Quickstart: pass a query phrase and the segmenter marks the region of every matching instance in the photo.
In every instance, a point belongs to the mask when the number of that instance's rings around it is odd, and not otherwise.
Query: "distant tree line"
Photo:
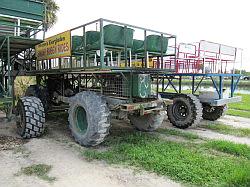
[[[239,69],[235,69],[235,73],[238,74],[241,72],[242,75],[246,76],[250,76],[250,72],[245,71],[247,70],[242,70],[240,71]]]

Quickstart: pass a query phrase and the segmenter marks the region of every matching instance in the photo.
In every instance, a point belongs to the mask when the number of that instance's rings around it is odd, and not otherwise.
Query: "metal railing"
[[[160,71],[171,70],[164,66],[164,61],[167,57],[172,56],[172,60],[176,58],[176,36],[172,34],[157,31],[132,25],[109,20],[101,18],[71,29],[70,28],[71,36],[71,49],[75,49],[73,38],[75,36],[79,37],[80,45],[76,46],[78,50],[72,50],[71,56],[63,58],[52,59],[46,60],[48,59],[41,60],[37,62],[37,70],[43,71],[58,70],[63,70],[94,69],[105,69],[121,71],[122,70],[141,69],[153,71],[158,70]],[[123,38],[123,45],[114,45],[107,42],[107,37],[108,33],[106,28],[111,25],[117,26],[122,29],[119,32]],[[157,44],[158,50],[154,51],[149,50],[149,43],[150,37],[158,42]],[[92,32],[96,32],[98,40],[92,43],[95,47],[91,48],[88,36]],[[139,52],[134,52],[134,41],[140,39],[142,46]],[[174,51],[169,52],[168,48],[165,46],[172,42]],[[132,38],[127,37],[129,32],[133,32]],[[118,36],[112,36],[114,40]],[[131,43],[131,38],[133,42],[133,44]],[[167,40],[168,44],[165,44]]]

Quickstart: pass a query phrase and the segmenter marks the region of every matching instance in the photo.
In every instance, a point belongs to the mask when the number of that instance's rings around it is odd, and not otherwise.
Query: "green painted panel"
[[[44,16],[44,4],[40,1],[22,0],[1,0],[0,3],[0,14],[1,14],[18,17],[32,19],[40,21],[43,21]]]
[[[151,82],[150,75],[148,74],[134,74],[133,77],[133,87],[132,94],[133,92],[133,97],[146,98],[148,98],[151,94]]]
[[[124,96],[128,96],[130,95],[129,91],[130,85],[128,84],[132,84],[132,95],[133,97],[142,98],[149,98],[151,94],[151,79],[149,74],[133,74],[132,76],[132,80],[131,82],[130,74],[126,74],[126,79],[129,81],[124,81],[123,86],[123,94]]]

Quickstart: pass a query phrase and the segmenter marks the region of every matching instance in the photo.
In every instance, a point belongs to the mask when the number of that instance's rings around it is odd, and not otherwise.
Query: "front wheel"
[[[202,114],[202,106],[198,98],[195,96],[191,94],[180,94],[173,99],[173,104],[172,104],[168,106],[167,111],[168,118],[171,124],[176,127],[179,128],[183,129],[187,128],[192,125],[196,125],[200,122]]]
[[[22,138],[32,138],[41,136],[44,132],[45,126],[45,114],[43,105],[40,99],[35,97],[23,97],[18,101],[16,109],[16,122],[18,133]]]
[[[68,110],[69,116],[69,127],[75,140],[81,145],[86,146],[95,146],[103,142],[105,138],[109,133],[110,123],[110,112],[105,101],[102,96],[94,92],[87,91],[83,92],[77,94],[71,98],[69,112]]]

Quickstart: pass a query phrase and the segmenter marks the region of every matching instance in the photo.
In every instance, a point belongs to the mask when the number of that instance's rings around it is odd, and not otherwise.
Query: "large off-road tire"
[[[36,97],[40,99],[44,107],[45,111],[46,112],[47,112],[49,107],[48,100],[49,96],[47,91],[43,86],[39,85],[30,85],[27,89],[25,93],[25,96],[31,96]]]
[[[169,105],[167,109],[167,113],[169,121],[173,124],[172,125],[178,128],[184,129],[189,127],[192,126],[196,126],[200,121],[202,117],[202,105],[197,97],[191,94],[180,94],[173,99],[173,104]]]
[[[23,97],[21,98],[20,98],[17,104],[16,113],[16,122],[18,134],[23,138],[32,138],[41,136],[44,132],[45,126],[45,114],[43,105],[40,99],[35,97]]]
[[[68,112],[69,114],[69,127],[75,140],[81,145],[86,146],[95,146],[103,142],[105,138],[109,133],[110,123],[110,112],[105,101],[103,97],[94,92],[87,91],[83,92],[77,94],[70,99],[70,107]]]
[[[132,125],[137,129],[141,131],[145,131],[148,132],[153,131],[160,127],[164,119],[164,117],[166,113],[165,111],[161,111],[158,113],[153,113],[141,116],[135,115],[129,115],[128,117]]]
[[[214,121],[218,119],[224,115],[227,109],[227,105],[219,106],[211,106],[208,104],[203,104],[203,113],[202,115],[203,119],[207,120]]]

